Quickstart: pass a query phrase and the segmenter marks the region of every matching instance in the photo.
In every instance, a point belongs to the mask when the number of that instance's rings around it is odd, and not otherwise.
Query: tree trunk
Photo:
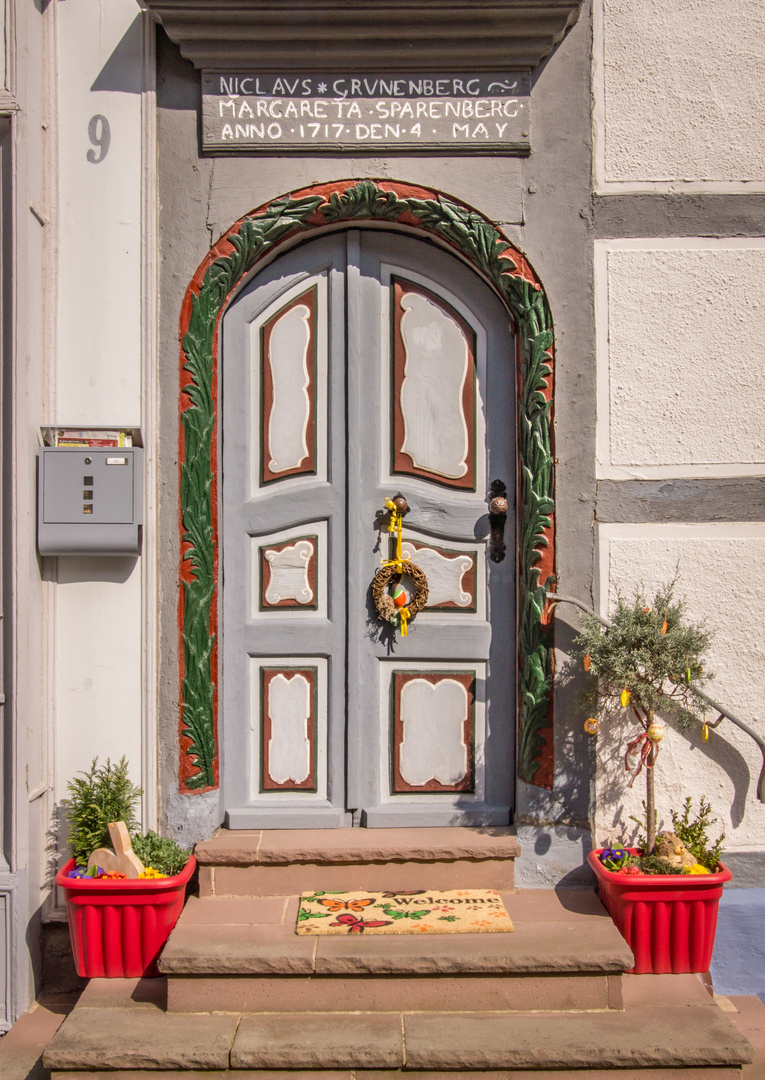
[[[647,832],[646,855],[654,854],[656,839],[656,820],[654,775],[655,747],[651,743],[651,750],[646,762],[646,804]],[[649,712],[646,730],[653,720],[653,714]]]

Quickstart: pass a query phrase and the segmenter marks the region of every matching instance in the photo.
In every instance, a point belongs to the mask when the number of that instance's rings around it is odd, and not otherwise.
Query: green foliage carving
[[[520,708],[519,776],[531,783],[538,767],[552,684],[552,632],[541,622],[549,580],[540,583],[539,563],[554,509],[549,388],[553,339],[552,319],[544,292],[521,275],[506,240],[480,214],[443,197],[419,199],[384,190],[371,180],[362,180],[327,197],[280,198],[263,211],[244,218],[227,238],[233,250],[212,261],[192,302],[189,324],[183,339],[184,369],[189,375],[182,415],[184,454],[181,469],[181,507],[184,572],[182,714],[182,730],[189,743],[186,751],[198,771],[185,786],[198,790],[215,785],[216,734],[215,730],[212,614],[216,585],[216,538],[213,526],[212,487],[216,406],[212,390],[216,359],[213,346],[217,323],[232,292],[254,265],[285,237],[320,225],[365,220],[404,223],[441,237],[463,255],[500,293],[515,318],[520,339],[521,387],[519,418],[520,490],[519,494]]]

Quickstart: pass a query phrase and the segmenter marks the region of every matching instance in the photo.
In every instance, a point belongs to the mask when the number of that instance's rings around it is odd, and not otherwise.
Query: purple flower
[[[598,857],[602,864],[608,861],[620,861],[626,857],[627,853],[625,849],[617,847],[615,848],[606,848],[600,853]]]

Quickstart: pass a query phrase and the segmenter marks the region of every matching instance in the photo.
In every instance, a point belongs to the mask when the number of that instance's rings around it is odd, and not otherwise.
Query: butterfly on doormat
[[[432,909],[398,910],[389,906],[377,905],[383,908],[383,913],[395,920],[407,918],[417,920],[431,913]]]
[[[367,928],[378,928],[392,924],[390,920],[365,920],[359,919],[354,915],[349,913],[339,915],[337,920],[329,925],[332,926],[347,926],[349,933],[361,933]]]
[[[346,911],[363,912],[364,908],[374,903],[374,897],[345,900],[337,899],[330,897],[319,897],[318,903],[328,908],[332,914],[342,911]]]
[[[308,909],[301,907],[298,913],[298,921],[301,922],[310,919],[330,917],[331,912],[310,912]]]

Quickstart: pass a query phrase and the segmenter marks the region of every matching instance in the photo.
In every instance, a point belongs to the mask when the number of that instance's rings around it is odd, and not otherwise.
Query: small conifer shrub
[[[136,809],[143,790],[128,778],[128,763],[124,755],[116,765],[107,759],[105,765],[98,766],[98,758],[94,758],[89,771],[79,773],[68,785],[67,819],[69,826],[69,846],[77,867],[86,868],[90,854],[99,847],[111,848],[111,839],[108,829],[109,822],[124,821],[130,835],[133,850],[146,867],[151,867],[161,875],[174,876],[182,870],[189,858],[189,851],[181,847],[172,840],[160,837],[152,830],[143,835],[139,832]]]
[[[122,820],[131,834],[137,827],[135,807],[142,794],[141,788],[133,784],[128,777],[128,763],[124,755],[116,765],[107,759],[105,765],[98,767],[98,758],[94,758],[89,771],[79,773],[68,785],[68,801],[67,818],[69,825],[69,845],[77,866],[85,868],[92,852],[99,847],[110,847],[111,841],[107,824]]]
[[[658,589],[650,603],[639,589],[630,601],[619,595],[610,626],[606,627],[592,614],[580,614],[581,630],[574,641],[574,655],[581,659],[589,676],[589,684],[585,693],[585,705],[593,719],[606,721],[621,709],[629,709],[636,721],[636,728],[625,750],[625,770],[631,774],[629,787],[644,768],[646,773],[647,855],[653,855],[656,841],[656,821],[654,783],[655,765],[664,731],[659,717],[669,721],[682,731],[704,722],[706,705],[693,691],[703,687],[713,676],[706,668],[705,659],[711,636],[703,625],[686,618],[684,602],[674,599],[675,580]]]

